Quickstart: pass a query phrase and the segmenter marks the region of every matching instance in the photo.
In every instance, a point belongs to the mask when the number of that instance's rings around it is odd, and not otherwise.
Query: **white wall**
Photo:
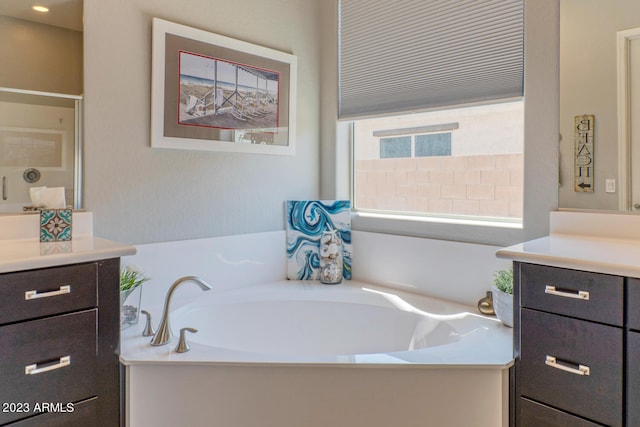
[[[437,240],[353,231],[353,278],[357,280],[426,295],[475,307],[479,299],[485,296],[492,284],[495,271],[511,267],[511,261],[496,258],[495,253],[500,247],[495,246]]]
[[[4,58],[0,67],[0,86],[38,91],[79,95],[83,92],[82,81],[83,77],[82,62],[83,34],[79,32],[0,15],[0,58]]]
[[[490,290],[495,270],[510,267],[512,261],[496,258],[495,253],[500,247],[353,231],[352,237],[352,251],[353,279],[360,281],[425,295],[473,306]],[[206,280],[219,290],[237,286],[286,280],[286,238],[285,231],[270,232],[137,245],[137,254],[122,258],[123,265],[135,265],[151,280],[144,285],[144,307],[150,310],[161,307],[167,290],[173,281],[183,276],[194,275]],[[201,296],[199,287],[186,287],[174,296],[173,307]]]
[[[317,198],[319,189],[319,39],[322,33],[318,26],[318,2],[305,0],[239,0],[231,2],[199,0],[85,0],[85,164],[84,181],[85,207],[94,213],[95,235],[129,243],[143,243],[283,229],[284,199]],[[284,157],[151,149],[149,145],[150,132],[151,20],[153,16],[298,55],[297,153],[295,157]]]

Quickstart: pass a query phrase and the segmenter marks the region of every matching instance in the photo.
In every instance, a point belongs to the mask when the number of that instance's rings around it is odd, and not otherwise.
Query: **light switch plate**
[[[610,193],[615,193],[616,191],[616,180],[614,179],[606,179],[605,182],[605,192]]]

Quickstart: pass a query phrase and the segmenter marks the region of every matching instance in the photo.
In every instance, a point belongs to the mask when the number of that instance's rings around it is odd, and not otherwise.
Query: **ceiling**
[[[30,21],[74,30],[83,32],[83,0],[0,0],[0,16],[7,16]],[[41,13],[33,11],[31,7],[37,4],[48,7],[51,10],[47,13]]]

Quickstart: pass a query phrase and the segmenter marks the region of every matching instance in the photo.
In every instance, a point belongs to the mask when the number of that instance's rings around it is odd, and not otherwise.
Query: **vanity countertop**
[[[93,236],[93,218],[91,212],[81,211],[74,211],[73,218],[72,240],[41,243],[39,237],[40,223],[38,214],[27,214],[0,215],[0,273],[5,273],[17,271],[49,267],[118,257],[136,254],[135,247]]]
[[[549,236],[529,241],[498,250],[495,256],[512,260],[572,269],[631,277],[640,277],[640,240],[554,234]]]
[[[42,243],[37,239],[7,240],[0,240],[0,273],[4,273],[32,269],[42,268],[75,263],[86,262],[135,254],[135,247],[92,236],[81,236],[66,242],[54,242]]]
[[[550,235],[501,249],[496,252],[497,257],[523,262],[623,276],[640,278],[640,215],[630,215],[611,213],[557,211],[550,214]]]

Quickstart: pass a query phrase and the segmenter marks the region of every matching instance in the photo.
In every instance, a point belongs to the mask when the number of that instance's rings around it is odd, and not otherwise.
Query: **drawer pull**
[[[38,368],[38,364],[29,365],[25,367],[25,375],[33,375],[42,373],[58,369],[67,366],[71,365],[71,360],[70,355],[66,356],[60,357],[59,361],[56,363]]]
[[[546,355],[545,364],[553,368],[559,369],[563,371],[578,375],[585,376],[590,376],[590,368],[587,366],[579,364],[577,369],[560,363],[557,360],[555,356]]]
[[[50,297],[67,294],[71,293],[71,285],[62,285],[58,290],[47,292],[39,293],[35,290],[25,291],[25,300],[30,300]]]
[[[584,300],[590,300],[590,293],[587,291],[582,291],[582,290],[575,292],[560,291],[556,289],[556,287],[552,285],[545,285],[545,293],[548,294],[557,296],[577,299]]]

